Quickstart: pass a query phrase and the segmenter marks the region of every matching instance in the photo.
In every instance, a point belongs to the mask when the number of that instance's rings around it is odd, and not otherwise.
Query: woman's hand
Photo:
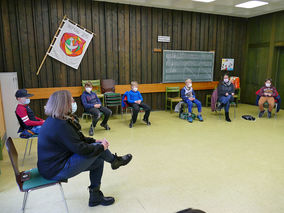
[[[108,149],[109,145],[108,141],[104,138],[104,139],[100,141],[96,141],[99,142],[104,146],[104,150]]]
[[[228,96],[230,94],[226,93],[225,96]]]

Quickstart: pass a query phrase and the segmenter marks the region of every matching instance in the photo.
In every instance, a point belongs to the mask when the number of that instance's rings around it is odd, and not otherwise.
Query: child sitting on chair
[[[150,120],[149,122],[149,117],[151,109],[148,105],[143,102],[143,98],[141,94],[138,90],[138,84],[136,81],[132,81],[131,84],[131,89],[127,94],[127,101],[129,105],[133,108],[133,112],[131,121],[130,122],[129,127],[132,128],[135,123],[137,119],[137,117],[141,107],[144,109],[145,113],[143,120],[148,126],[151,125]]]
[[[275,102],[274,98],[278,95],[277,94],[275,87],[272,86],[272,80],[270,79],[266,79],[265,81],[265,85],[261,88],[259,94],[260,98],[258,103],[260,111],[259,113],[259,117],[260,119],[263,115],[265,111],[263,106],[265,102],[268,102],[269,106],[268,111],[268,118],[271,118],[271,114],[272,110],[274,107]]]
[[[33,111],[32,110],[29,106],[30,101],[29,97],[31,97],[34,95],[32,94],[27,93],[27,90],[23,89],[18,89],[15,95],[15,96],[18,102],[18,104],[16,110],[16,115],[20,124],[21,128],[21,130],[29,130],[33,132],[35,134],[39,134],[39,131],[44,122],[44,120],[35,116]]]
[[[89,130],[89,135],[92,136],[94,135],[94,129],[96,126],[100,118],[100,113],[101,111],[104,115],[104,118],[100,125],[102,127],[106,130],[110,130],[110,128],[107,123],[110,116],[111,116],[112,112],[111,110],[106,107],[102,106],[102,104],[96,93],[92,91],[93,87],[91,82],[87,82],[86,84],[85,82],[85,90],[81,96],[81,100],[84,107],[84,110],[92,115],[92,123]]]
[[[195,98],[195,93],[192,87],[192,81],[191,79],[187,79],[185,82],[186,85],[185,86],[182,90],[181,88],[181,97],[183,100],[188,106],[188,120],[191,124],[193,122],[192,113],[192,108],[194,102],[196,104],[198,109],[198,113],[197,117],[199,121],[203,121],[203,119],[201,113],[202,109],[201,102]]]

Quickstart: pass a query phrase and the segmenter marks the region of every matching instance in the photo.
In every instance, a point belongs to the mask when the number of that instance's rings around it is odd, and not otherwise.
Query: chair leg
[[[30,139],[28,137],[26,144],[24,155],[22,163],[22,167],[24,164],[24,162],[27,150],[29,142]]]
[[[25,211],[25,209],[27,201],[29,191],[28,191],[24,193],[24,197],[22,207],[22,212],[24,213]]]
[[[63,198],[66,210],[67,213],[69,213],[69,212],[66,200],[64,194],[63,188],[61,184],[62,183],[58,183],[61,191],[62,197]]]
[[[32,145],[33,139],[32,137],[30,141],[29,156],[30,154]]]
[[[234,106],[234,119],[236,119],[236,103]]]
[[[172,114],[172,101],[170,101],[170,111]]]

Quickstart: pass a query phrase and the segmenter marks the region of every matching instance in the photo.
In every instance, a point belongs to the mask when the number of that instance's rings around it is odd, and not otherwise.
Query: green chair
[[[236,119],[236,106],[237,106],[236,102],[231,102],[230,105],[233,106],[234,106],[234,119]],[[219,121],[221,118],[221,110],[220,110],[218,114],[218,109],[217,111],[216,109],[216,114],[217,112],[219,117]],[[218,101],[217,100],[215,108],[217,109],[217,107],[218,103],[221,103]]]
[[[35,168],[25,171],[20,172],[18,166],[18,154],[11,138],[9,137],[6,141],[6,146],[9,156],[14,172],[17,184],[18,184],[20,191],[25,192],[22,207],[22,212],[24,213],[29,193],[30,192],[39,189],[45,188],[50,186],[59,185],[63,199],[65,204],[66,212],[68,213],[68,207],[65,198],[61,182],[62,181],[48,180],[42,177],[39,173],[37,168]],[[67,182],[67,180],[63,181],[62,182]]]
[[[133,107],[130,106],[125,109],[125,113],[127,114],[127,109],[129,109],[131,113],[132,116],[133,111]],[[144,110],[141,106],[139,112],[143,112]],[[138,113],[141,115],[139,116],[141,121],[141,118],[142,120],[141,113]]]
[[[106,93],[104,94],[105,106],[108,107],[116,107],[116,113],[118,113],[118,107],[120,107],[121,109],[121,117],[123,114],[123,109],[122,111],[121,100],[121,94],[119,93]]]
[[[241,88],[238,89],[237,90],[236,88],[234,97],[236,104],[237,107],[240,100],[241,92]]]
[[[92,91],[96,93],[98,97],[98,98],[102,98],[102,104],[104,104],[104,96],[101,92],[101,85],[100,80],[82,80],[82,84],[83,90],[84,91],[85,84],[88,82],[91,82],[92,83],[93,89]]]
[[[180,97],[180,88],[178,87],[166,87],[165,98],[165,111],[166,109],[166,112],[169,107],[172,114],[173,108],[173,103],[178,103],[183,100]],[[169,94],[167,93],[177,93],[178,96],[176,97],[168,97]],[[168,103],[169,101],[169,105]]]

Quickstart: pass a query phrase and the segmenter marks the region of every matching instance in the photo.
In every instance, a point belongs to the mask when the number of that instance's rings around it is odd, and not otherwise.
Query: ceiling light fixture
[[[235,6],[235,7],[246,8],[250,9],[251,8],[259,7],[265,5],[269,4],[267,3],[269,2],[259,1],[253,0],[255,1],[250,1],[236,5]]]
[[[209,3],[210,2],[217,1],[215,0],[193,0],[191,1],[200,2]]]

